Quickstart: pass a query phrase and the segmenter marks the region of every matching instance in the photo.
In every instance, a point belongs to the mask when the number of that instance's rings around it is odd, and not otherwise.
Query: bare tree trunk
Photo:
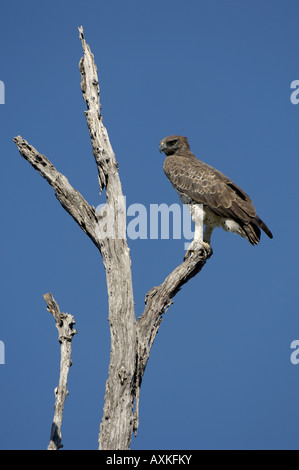
[[[161,323],[162,316],[172,303],[172,299],[184,284],[201,270],[208,258],[200,251],[196,252],[173,271],[160,286],[152,288],[145,298],[146,307],[139,319],[135,320],[130,251],[127,244],[124,222],[123,196],[116,159],[110,143],[107,131],[103,124],[99,94],[99,81],[93,55],[85,41],[82,26],[78,33],[82,43],[84,55],[79,64],[83,97],[87,105],[86,115],[95,161],[97,166],[100,192],[106,187],[107,208],[112,215],[109,221],[115,231],[115,237],[103,236],[103,215],[98,213],[93,206],[89,205],[82,195],[71,186],[65,176],[58,172],[49,160],[19,136],[14,139],[20,153],[48,182],[53,188],[59,201],[94,243],[102,255],[105,268],[109,303],[109,321],[111,337],[111,347],[109,373],[106,388],[103,418],[100,427],[99,450],[129,450],[133,430],[137,432],[139,420],[139,390],[152,345]]]
[[[135,322],[134,303],[131,270],[131,263],[130,252],[125,238],[121,239],[105,237],[101,250],[105,267],[109,302],[109,321],[111,336],[111,347],[109,373],[106,388],[104,414],[100,428],[99,449],[129,449],[131,439],[133,424],[132,414],[134,398],[132,391],[132,385],[134,378],[136,357],[135,348],[136,339],[134,326]],[[79,64],[81,76],[81,89],[88,108],[85,113],[92,143],[93,152],[98,170],[100,192],[105,185],[106,189],[107,204],[112,212],[113,218],[112,222],[117,236],[119,228],[119,202],[123,197],[116,159],[110,143],[107,131],[102,122],[101,107],[99,97],[99,81],[93,55],[85,41],[82,26],[78,31],[82,44],[84,55]]]

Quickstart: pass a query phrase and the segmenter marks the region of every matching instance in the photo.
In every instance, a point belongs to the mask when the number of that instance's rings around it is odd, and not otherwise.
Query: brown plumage
[[[225,230],[237,233],[246,238],[253,246],[260,241],[261,229],[271,238],[274,237],[266,225],[258,216],[251,199],[243,190],[221,172],[196,158],[191,151],[186,137],[173,135],[165,138],[160,142],[159,149],[165,153],[167,157],[164,163],[164,172],[178,193],[182,201],[193,204],[202,204],[204,212],[204,221],[206,228],[203,240],[209,244],[212,231],[215,226],[222,226]]]

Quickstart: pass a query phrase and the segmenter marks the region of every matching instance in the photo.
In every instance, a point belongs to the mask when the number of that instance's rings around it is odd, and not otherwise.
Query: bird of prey
[[[207,255],[212,253],[210,242],[213,229],[220,226],[226,231],[230,231],[247,239],[253,245],[258,244],[260,240],[261,228],[272,239],[273,235],[266,225],[258,216],[251,199],[240,187],[222,173],[211,166],[197,159],[191,151],[187,138],[182,136],[174,135],[164,138],[159,145],[159,150],[165,152],[164,172],[177,192],[183,204],[188,204],[195,227],[194,239],[188,249],[185,259],[197,248],[201,248]],[[206,228],[203,233],[203,223]]]

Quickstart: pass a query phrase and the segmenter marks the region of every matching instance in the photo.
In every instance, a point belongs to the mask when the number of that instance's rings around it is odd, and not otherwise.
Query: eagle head
[[[166,137],[160,141],[159,146],[159,151],[161,152],[163,151],[166,155],[167,156],[177,154],[181,154],[185,152],[190,149],[187,137],[185,137],[177,135],[173,135]]]

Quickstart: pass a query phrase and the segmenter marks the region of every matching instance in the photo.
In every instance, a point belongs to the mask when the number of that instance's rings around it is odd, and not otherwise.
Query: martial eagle
[[[225,230],[238,234],[245,238],[253,245],[258,244],[260,240],[261,228],[272,239],[273,235],[266,225],[258,216],[251,199],[243,190],[221,172],[196,158],[191,151],[187,138],[182,136],[172,135],[161,140],[159,147],[160,152],[164,152],[167,157],[164,163],[164,172],[177,192],[183,204],[188,204],[195,227],[194,239],[188,249],[185,258],[196,248],[201,247],[206,253],[211,253],[210,241],[213,228],[220,226]],[[202,224],[206,225],[202,235]]]

